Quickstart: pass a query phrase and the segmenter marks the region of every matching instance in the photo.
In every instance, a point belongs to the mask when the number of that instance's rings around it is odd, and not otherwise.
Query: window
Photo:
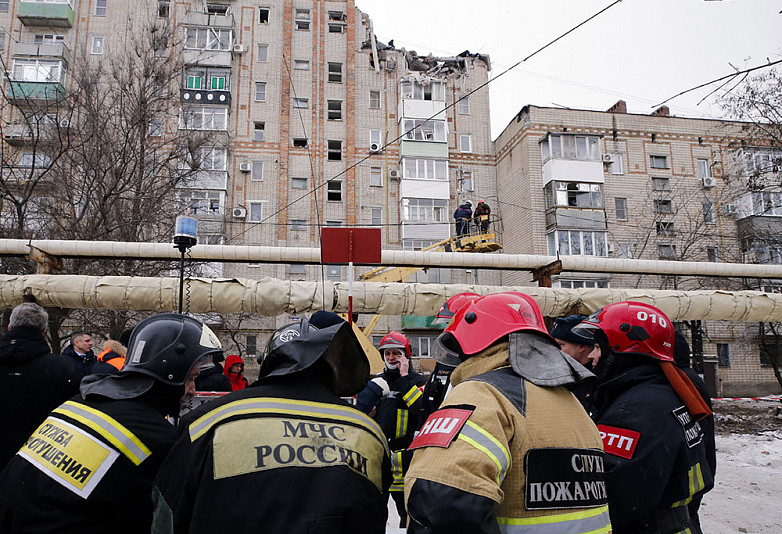
[[[100,36],[93,36],[92,40],[91,53],[96,55],[99,54],[103,54],[104,37]]]
[[[656,231],[659,236],[669,237],[674,235],[674,222],[661,222],[656,222]]]
[[[446,129],[444,121],[432,121],[413,119],[405,119],[402,124],[404,135],[403,139],[412,140],[446,142]]]
[[[328,62],[328,82],[341,83],[342,81],[342,63],[338,63]]]
[[[730,345],[726,343],[716,343],[718,360],[718,365],[721,367],[730,367]]]
[[[327,159],[330,161],[342,161],[342,140],[327,140]]]
[[[714,203],[710,201],[706,201],[702,203],[703,208],[703,212],[704,222],[707,224],[715,224],[714,209]]]
[[[549,159],[564,159],[594,161],[600,161],[600,156],[599,137],[593,136],[579,136],[571,135],[551,134],[541,142],[541,151],[542,161],[545,162]]]
[[[257,201],[256,202],[250,201],[248,204],[249,208],[248,210],[249,222],[261,222],[263,218],[263,212],[262,208],[264,203]]]
[[[337,120],[342,120],[342,101],[334,100],[328,100],[327,103],[327,119],[332,121]]]
[[[559,255],[581,255],[607,257],[607,233],[598,231],[562,230],[558,230],[548,234],[549,255],[556,255],[558,251]]]
[[[154,137],[161,137],[164,132],[164,119],[161,117],[153,117],[150,121],[148,131],[148,135]]]
[[[25,153],[21,154],[19,164],[20,167],[43,167],[47,166],[51,164],[51,159],[48,155],[40,153]]]
[[[310,70],[310,62],[307,60],[294,60],[294,70]]]
[[[255,82],[255,93],[254,98],[256,102],[266,102],[266,82]]]
[[[667,160],[667,156],[650,155],[650,164],[651,168],[658,169],[667,169],[668,167]]]
[[[465,95],[458,101],[457,108],[457,113],[465,115],[469,115],[470,113],[469,97]]]
[[[370,150],[373,151],[379,151],[383,146],[381,137],[382,137],[381,130],[372,129],[369,136]]]
[[[268,62],[268,44],[262,44],[258,43],[257,46],[257,57],[256,62]]]
[[[310,31],[310,11],[307,9],[295,9],[295,14],[294,21],[295,29],[299,31]]]
[[[264,177],[264,162],[261,160],[254,160],[251,162],[252,166],[251,175],[250,177],[252,181],[262,181]]]
[[[616,197],[615,200],[616,215],[616,219],[620,221],[628,221],[627,206],[627,198]]]
[[[329,33],[344,33],[346,30],[346,26],[345,24],[333,23],[329,23],[328,25],[328,29]]]
[[[347,18],[346,13],[342,11],[328,11],[328,29],[329,33],[342,33],[346,31],[346,24],[343,23]]]
[[[306,138],[294,138],[292,139],[293,147],[300,148],[307,148],[308,146],[308,139]]]
[[[561,279],[554,282],[553,286],[556,287],[572,289],[587,288],[609,288],[609,282],[604,280],[563,280]]]
[[[179,161],[179,169],[185,169],[211,171],[224,171],[227,167],[227,149],[220,147],[202,147],[197,150],[194,156],[197,161],[193,161],[189,154]]]
[[[188,213],[193,215],[204,214],[217,214],[221,212],[221,192],[217,191],[191,191],[188,209]]]
[[[293,107],[296,109],[304,109],[308,108],[308,99],[304,98],[294,98],[293,101]]]
[[[424,84],[420,82],[403,82],[401,85],[401,94],[404,99],[428,100],[439,101],[445,101],[445,85],[441,82],[430,81],[429,83]]]
[[[670,182],[669,178],[663,177],[652,177],[652,190],[657,191],[670,191]]]
[[[676,260],[676,246],[671,244],[662,244],[658,246],[658,254],[660,259],[667,260]]]
[[[778,216],[782,215],[782,193],[777,192],[760,191],[751,193],[752,207],[752,215],[765,216]]]
[[[170,3],[167,1],[159,1],[158,4],[157,16],[160,18],[169,18],[170,14]]]
[[[212,68],[190,68],[186,70],[184,78],[185,82],[185,88],[199,90],[213,90],[226,91],[229,87],[228,81],[230,73],[230,69]]]
[[[601,184],[577,182],[551,182],[544,187],[544,197],[546,209],[559,207],[603,209],[603,202]]]
[[[258,20],[259,24],[268,24],[269,22],[270,9],[267,7],[259,7],[258,14],[259,12],[259,16]]]
[[[327,200],[329,201],[342,202],[342,182],[337,180],[332,180],[327,182]]]
[[[471,137],[470,135],[459,135],[459,148],[460,152],[468,153],[472,152],[472,148]]]
[[[719,262],[718,248],[714,246],[707,246],[706,249],[707,257],[707,261],[712,262]]]
[[[331,281],[341,281],[341,267],[338,265],[327,265],[326,275],[327,279]]]
[[[380,109],[381,105],[381,92],[378,90],[369,90],[369,109]]]
[[[64,40],[64,36],[57,34],[35,34],[33,42],[37,44],[51,44],[62,43]]]
[[[382,180],[382,171],[381,167],[370,167],[370,186],[378,187],[383,185]]]
[[[673,213],[672,200],[654,200],[654,211],[657,213],[669,214]]]
[[[404,158],[402,162],[404,178],[439,180],[447,180],[447,161],[429,159],[415,158]]]
[[[0,12],[8,12],[9,8],[10,0],[0,0]]]
[[[305,231],[308,229],[307,222],[306,220],[296,219],[292,219],[291,222],[291,230],[294,231]]]
[[[307,178],[293,177],[291,180],[291,188],[296,189],[304,190],[308,189]]]
[[[254,124],[254,134],[253,139],[256,141],[265,141],[265,123],[256,121]]]
[[[374,208],[370,208],[370,225],[375,227],[382,226],[382,208],[376,207],[372,207]]]
[[[0,30],[0,50],[5,50],[6,48],[6,44],[7,36],[5,30],[1,29]]]
[[[473,173],[470,171],[461,171],[461,191],[473,191],[474,189]]]
[[[306,266],[302,264],[291,264],[289,267],[289,274],[292,276],[306,276]]]
[[[232,43],[232,30],[227,29],[207,28],[185,27],[185,41],[184,46],[186,49],[230,51]]]
[[[447,200],[441,199],[411,198],[405,198],[402,200],[403,220],[409,222],[447,222],[448,218],[447,215]]]
[[[612,154],[613,158],[613,162],[611,164],[611,171],[613,175],[620,175],[624,174],[623,158],[623,154],[614,153],[616,154]]]
[[[95,6],[95,10],[94,12],[95,16],[106,16],[107,12],[107,0],[96,0]]]
[[[186,106],[182,111],[180,118],[180,128],[184,129],[207,130],[227,130],[228,107],[206,106]]]
[[[32,59],[15,59],[13,65],[12,76],[15,81],[54,82],[59,82],[61,77],[61,62],[57,61],[52,61]]]
[[[697,161],[698,177],[702,179],[711,177],[711,167],[709,164],[709,159],[699,158]]]
[[[635,247],[631,244],[621,243],[617,245],[619,249],[618,257],[621,259],[633,259],[634,255],[633,248]]]

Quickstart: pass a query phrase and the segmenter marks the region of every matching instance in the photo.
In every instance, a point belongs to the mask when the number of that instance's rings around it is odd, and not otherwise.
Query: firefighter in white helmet
[[[385,362],[384,370],[370,381],[366,388],[357,396],[357,408],[374,417],[383,430],[392,452],[392,468],[393,480],[390,490],[400,516],[400,527],[406,526],[406,512],[404,506],[404,476],[412,455],[407,449],[422,421],[424,403],[422,389],[426,382],[426,378],[411,368],[411,350],[409,341],[406,336],[398,332],[390,331],[381,341],[378,347],[382,354]]]

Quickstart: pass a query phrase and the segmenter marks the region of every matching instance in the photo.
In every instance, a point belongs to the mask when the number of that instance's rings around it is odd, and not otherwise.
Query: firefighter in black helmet
[[[276,532],[328,532],[385,533],[387,490],[390,483],[390,455],[382,431],[372,419],[351,407],[339,397],[353,395],[366,384],[370,365],[350,325],[342,320],[332,324],[318,321],[319,328],[304,319],[275,331],[260,360],[260,377],[256,386],[238,391],[189,412],[180,423],[181,435],[160,471],[152,494],[156,504],[153,533]],[[241,510],[228,517],[213,510]]]
[[[118,374],[103,377],[93,374],[82,381],[80,394],[55,409],[38,427],[0,475],[0,533],[25,532],[136,533],[149,531],[152,517],[151,489],[157,470],[176,438],[175,428],[165,417],[178,415],[183,394],[194,391],[194,380],[200,365],[222,350],[214,332],[197,320],[180,314],[159,314],[146,319],[135,328],[129,343],[128,361]]]

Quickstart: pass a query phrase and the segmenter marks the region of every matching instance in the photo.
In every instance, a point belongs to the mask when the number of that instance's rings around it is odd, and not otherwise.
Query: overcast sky
[[[556,106],[604,111],[620,99],[626,100],[630,113],[651,113],[653,106],[680,92],[732,72],[732,66],[741,69],[782,59],[782,0],[623,0],[596,18],[490,84],[492,137],[496,138],[523,105]],[[605,0],[356,0],[357,7],[371,16],[378,40],[424,54],[451,56],[466,50],[490,55],[493,78],[544,45],[615,1]],[[716,88],[718,84],[679,97],[667,103],[673,115],[695,117],[722,117],[713,97],[698,105],[699,101]]]

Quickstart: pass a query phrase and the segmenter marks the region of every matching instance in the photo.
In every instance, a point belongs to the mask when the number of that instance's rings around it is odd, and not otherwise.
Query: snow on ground
[[[717,469],[715,488],[705,496],[700,511],[701,524],[704,534],[782,534],[782,449],[782,404],[767,400],[736,400],[728,401],[716,400],[713,405],[716,419]],[[401,534],[405,531],[398,528],[398,517],[393,501],[389,500],[388,534]]]

